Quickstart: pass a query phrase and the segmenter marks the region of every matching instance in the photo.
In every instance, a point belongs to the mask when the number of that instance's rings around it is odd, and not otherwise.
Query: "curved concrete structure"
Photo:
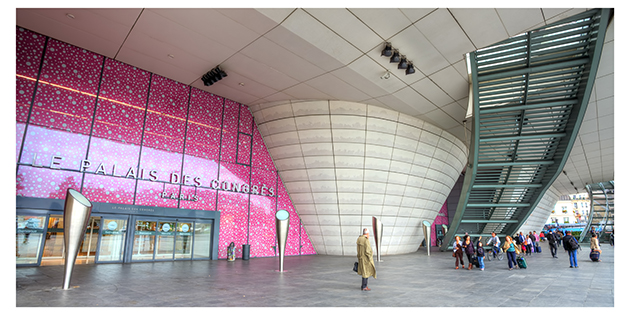
[[[550,214],[554,208],[561,195],[561,193],[555,188],[552,185],[545,193],[540,201],[532,213],[529,217],[519,229],[520,232],[521,230],[524,234],[530,231],[535,231],[538,233],[543,230],[543,228]]]
[[[410,253],[417,250],[423,238],[422,220],[433,222],[465,164],[467,155],[467,146],[453,135],[420,119],[376,106],[344,101],[285,101],[252,106],[251,110],[267,147],[314,246],[319,254],[356,256],[356,239],[364,227],[370,227],[373,215],[383,222],[382,255]]]

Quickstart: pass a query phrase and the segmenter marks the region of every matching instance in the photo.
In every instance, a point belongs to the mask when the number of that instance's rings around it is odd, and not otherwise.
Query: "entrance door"
[[[83,242],[81,244],[78,255],[77,254],[76,264],[87,264],[94,263],[97,249],[101,225],[101,217],[90,217],[90,219],[85,233]]]
[[[176,224],[175,220],[169,220],[167,221],[158,221],[157,238],[157,250],[155,256],[156,260],[174,260],[174,248],[176,228]]]
[[[131,257],[131,261],[155,261],[205,259],[210,259],[211,247],[212,227],[213,221],[209,220],[179,219],[173,218],[134,217],[135,227],[133,234],[133,251],[126,257]]]
[[[16,218],[16,264],[21,265],[34,265],[38,264],[41,254],[41,249],[43,244],[46,218],[46,216],[36,215],[18,215]]]
[[[174,256],[175,259],[192,259],[193,231],[193,222],[177,222],[176,239],[175,249]]]
[[[117,218],[113,217],[103,217],[102,221],[100,245],[99,244],[97,259],[97,263],[110,262],[123,262],[124,252],[124,247],[127,229],[127,217],[121,217]]]
[[[154,260],[155,237],[156,233],[157,221],[149,220],[139,219],[135,221],[134,239],[133,242],[132,261]]]

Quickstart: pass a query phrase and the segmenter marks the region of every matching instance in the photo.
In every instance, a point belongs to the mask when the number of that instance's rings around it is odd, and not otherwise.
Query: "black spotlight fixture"
[[[205,87],[206,86],[210,86],[222,79],[222,78],[227,77],[227,73],[218,66],[204,74],[201,79],[203,82]]]
[[[397,69],[405,70],[406,75],[416,73],[412,63],[408,61],[406,57],[400,54],[398,50],[393,48],[389,42],[385,42],[385,47],[382,51],[381,57],[382,56],[390,57],[390,63],[398,63]]]
[[[408,64],[407,61],[407,60],[405,56],[401,56],[400,61],[400,63],[398,65],[398,69],[407,69]]]
[[[406,74],[407,75],[415,73],[415,71],[414,67],[412,63],[408,63],[408,65],[405,72]]]
[[[385,56],[388,57],[392,56],[392,48],[391,44],[387,43],[386,44],[386,45],[382,52],[381,56]]]
[[[390,63],[397,63],[401,60],[399,52],[396,49],[393,53],[393,54],[390,59]]]

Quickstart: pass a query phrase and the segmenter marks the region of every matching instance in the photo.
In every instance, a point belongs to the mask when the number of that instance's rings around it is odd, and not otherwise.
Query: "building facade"
[[[241,245],[248,245],[251,257],[268,257],[276,255],[275,212],[281,208],[290,212],[290,226],[286,255],[307,255],[316,253],[281,180],[250,112],[246,106],[18,27],[16,31],[16,186],[17,214],[16,264],[21,265],[58,264],[63,262],[63,200],[68,188],[77,189],[95,204],[79,259],[83,263],[226,258],[226,249],[233,241],[237,247],[237,258],[242,256]]]

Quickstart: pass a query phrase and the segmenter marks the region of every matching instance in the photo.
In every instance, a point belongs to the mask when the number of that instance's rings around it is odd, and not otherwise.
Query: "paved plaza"
[[[579,269],[570,269],[567,253],[560,249],[558,259],[551,258],[546,243],[542,243],[543,252],[527,257],[528,269],[508,271],[507,260],[486,262],[486,270],[455,270],[451,252],[440,252],[435,247],[429,257],[423,248],[415,253],[382,257],[383,262],[376,262],[377,279],[369,278],[370,292],[360,291],[361,278],[352,269],[355,257],[327,256],[320,255],[285,257],[285,272],[278,273],[278,258],[254,258],[250,260],[187,261],[121,264],[76,265],[69,290],[62,290],[63,266],[23,267],[16,269],[16,307],[23,307],[613,307],[616,303],[614,296],[614,248],[604,243],[601,262],[590,262],[587,249],[578,253]]]

